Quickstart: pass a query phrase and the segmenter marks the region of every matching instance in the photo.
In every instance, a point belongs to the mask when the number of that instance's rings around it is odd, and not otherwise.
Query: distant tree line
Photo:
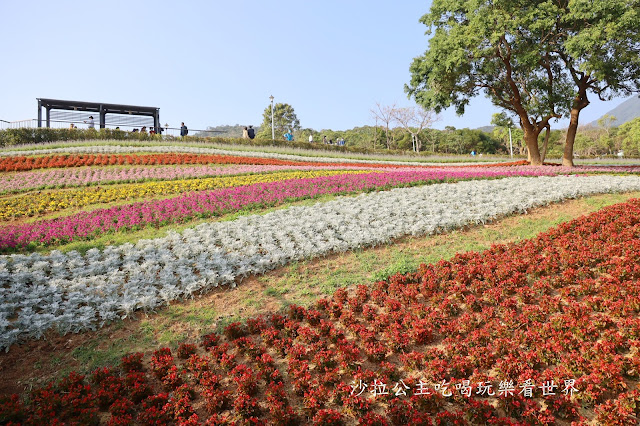
[[[509,151],[508,128],[496,126],[489,133],[479,129],[459,129],[449,126],[442,130],[428,128],[412,134],[400,126],[388,129],[389,146],[384,126],[364,126],[342,131],[326,129],[319,131],[308,128],[294,129],[295,141],[289,142],[280,139],[260,138],[246,140],[234,135],[244,127],[240,125],[211,127],[216,130],[224,128],[231,134],[217,133],[188,136],[185,140],[189,142],[209,142],[227,144],[242,144],[252,146],[280,146],[296,148],[309,148],[313,147],[344,152],[375,153],[395,153],[410,152],[414,147],[414,134],[419,138],[422,144],[421,155],[440,154],[457,154],[468,155],[472,150],[478,153],[507,155]],[[616,127],[611,127],[613,117],[605,116],[599,122],[599,126],[582,126],[576,137],[575,152],[579,157],[614,156],[623,151],[625,157],[640,157],[640,117]],[[182,138],[167,136],[142,134],[109,129],[76,129],[22,128],[0,130],[0,147],[22,144],[42,143],[59,141],[100,140],[134,140],[183,142]],[[550,131],[546,158],[561,158],[567,129]],[[516,127],[511,129],[514,155],[520,158],[527,156],[527,149],[522,130]],[[323,135],[329,140],[345,139],[347,146],[322,145]],[[313,135],[314,143],[308,144],[309,135]],[[544,135],[539,136],[542,145]]]
[[[577,133],[574,148],[576,154],[583,157],[588,157],[612,155],[618,155],[621,151],[625,157],[640,157],[640,117],[634,119],[623,124],[618,127],[611,127],[610,124],[615,121],[615,117],[605,115],[598,122],[598,126],[590,126],[582,127],[580,132]]]
[[[444,130],[428,129],[423,129],[418,133],[413,134],[401,127],[385,129],[384,126],[364,126],[342,131],[327,129],[319,131],[306,128],[293,132],[296,140],[308,140],[310,134],[316,143],[321,144],[324,136],[330,141],[334,142],[341,138],[345,140],[347,146],[375,150],[408,151],[414,151],[414,136],[418,138],[424,146],[419,153],[428,154],[432,153],[443,154],[468,154],[472,151],[490,154],[506,154],[507,150],[500,139],[489,133],[478,130],[448,128]]]
[[[472,151],[490,154],[504,154],[508,152],[503,140],[498,136],[478,130],[447,128],[443,130],[436,130],[429,127],[438,119],[433,112],[422,107],[399,107],[376,104],[376,108],[371,110],[372,116],[381,125],[375,126],[364,126],[342,131],[329,129],[318,130],[302,127],[293,107],[285,103],[274,104],[273,119],[274,135],[276,140],[283,139],[283,134],[288,131],[292,132],[296,141],[307,142],[312,135],[315,144],[322,144],[325,137],[327,141],[335,143],[339,139],[344,139],[349,147],[366,150],[410,151],[425,153],[467,154]],[[272,129],[271,105],[263,110],[263,120],[257,133],[257,139],[271,139]]]
[[[334,143],[341,138],[346,141],[347,150],[358,152],[392,151],[397,152],[415,151],[424,155],[435,154],[449,154],[466,155],[473,151],[477,153],[507,155],[512,151],[517,158],[529,157],[529,153],[523,130],[504,113],[494,114],[492,121],[492,130],[486,131],[479,129],[458,129],[448,125],[443,131],[428,127],[438,119],[422,108],[400,108],[378,104],[371,111],[379,126],[368,125],[344,130],[302,128],[292,106],[288,104],[276,104],[274,110],[274,131],[276,144],[284,143],[283,132],[290,131],[294,134],[295,146],[304,147],[311,135],[315,145],[322,145],[324,137]],[[582,126],[576,137],[575,152],[579,157],[614,156],[623,150],[626,157],[640,157],[640,117],[617,128],[611,127],[616,117],[606,116],[598,121],[598,126]],[[538,134],[538,145],[542,147],[541,152],[542,162],[547,158],[561,159],[568,129],[550,130]],[[234,139],[241,138],[243,125],[207,127],[218,132],[203,132],[193,136]],[[269,105],[264,111],[262,124],[257,127],[257,139],[252,145],[263,145],[271,140],[271,113]],[[508,137],[511,129],[511,141]]]

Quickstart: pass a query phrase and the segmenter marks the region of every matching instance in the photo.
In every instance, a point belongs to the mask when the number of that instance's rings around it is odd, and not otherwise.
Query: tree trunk
[[[570,116],[570,123],[567,132],[564,149],[562,162],[563,166],[574,167],[573,158],[573,148],[577,131],[579,119],[580,108],[574,106],[571,111]]]
[[[387,149],[390,150],[390,142],[389,133],[389,129],[390,128],[386,127],[386,141]]]
[[[589,105],[589,101],[587,97],[587,92],[588,82],[590,75],[588,74],[583,76],[581,80],[578,83],[578,93],[573,101],[572,108],[570,114],[570,123],[567,132],[564,149],[562,162],[563,166],[574,167],[573,158],[573,149],[579,121],[579,115],[582,109]]]
[[[530,164],[534,166],[538,166],[542,165],[542,162],[538,146],[538,137],[539,133],[532,126],[528,126],[523,129],[524,131],[524,139],[528,149],[528,157]]]

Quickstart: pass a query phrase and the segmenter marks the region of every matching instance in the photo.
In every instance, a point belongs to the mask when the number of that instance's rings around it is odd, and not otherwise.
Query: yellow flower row
[[[318,171],[287,171],[271,173],[234,176],[226,176],[198,179],[186,179],[171,181],[156,181],[114,186],[84,188],[27,194],[15,197],[0,199],[0,220],[8,220],[22,217],[54,212],[70,208],[79,208],[90,205],[137,198],[215,189],[291,179],[309,178],[345,174],[370,173],[372,171],[332,171],[320,170]]]

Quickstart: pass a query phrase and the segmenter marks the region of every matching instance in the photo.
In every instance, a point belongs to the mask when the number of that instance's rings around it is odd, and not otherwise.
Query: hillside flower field
[[[76,169],[65,168],[48,171],[37,171],[3,175],[0,184],[3,192],[17,193],[37,189],[85,186],[114,183],[124,183],[139,182],[151,180],[170,180],[194,178],[206,178],[215,176],[232,175],[257,174],[290,170],[306,171],[313,170],[347,170],[349,167],[329,166],[293,166],[271,165],[243,165],[220,167],[213,167],[209,165],[199,166],[141,166],[118,168],[108,167],[95,167]],[[351,169],[360,170],[361,168],[354,167]]]
[[[373,425],[396,424],[636,424],[640,416],[640,200],[632,200],[562,224],[534,238],[477,252],[458,253],[453,259],[422,266],[413,272],[337,290],[332,296],[207,331],[200,341],[189,341],[125,356],[119,364],[72,375],[20,395],[0,395],[0,424],[354,424]],[[639,166],[532,167],[514,164],[443,166],[389,159],[385,161],[254,152],[183,146],[120,146],[98,145],[0,152],[0,334],[0,349],[9,352],[25,342],[104,328],[224,288],[231,293],[247,277],[264,274],[293,262],[389,244],[406,236],[420,237],[484,224],[566,200],[596,194],[640,191]],[[93,240],[158,229],[158,236],[91,248]],[[86,250],[68,250],[65,245],[83,240]]]
[[[296,175],[271,173],[263,175],[229,178],[166,182],[162,185],[129,186],[115,190],[101,191],[91,197],[71,198],[69,194],[83,194],[83,191],[46,193],[33,196],[29,194],[9,200],[5,204],[24,204],[38,200],[44,200],[35,207],[26,205],[21,211],[13,207],[14,217],[31,212],[35,214],[38,207],[44,211],[50,205],[49,211],[71,205],[90,204],[111,199],[129,198],[133,194],[146,194],[171,193],[176,188],[206,188],[210,186],[225,186],[231,184],[232,188],[213,191],[202,191],[156,201],[141,202],[105,209],[98,209],[49,220],[43,220],[13,227],[8,226],[0,229],[0,250],[6,250],[31,244],[53,245],[80,239],[88,239],[106,232],[128,230],[183,222],[194,217],[208,217],[252,207],[277,205],[289,200],[297,200],[325,195],[334,195],[448,181],[515,176],[532,176],[545,175],[545,171],[500,169],[431,170],[391,171],[384,173],[364,173],[360,171],[330,172],[316,172],[317,178],[302,174],[296,179],[291,179]],[[64,205],[54,200],[58,194],[67,201]],[[5,217],[9,217],[9,208]]]

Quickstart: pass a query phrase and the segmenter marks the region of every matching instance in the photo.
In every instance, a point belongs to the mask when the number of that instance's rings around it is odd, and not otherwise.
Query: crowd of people
[[[251,125],[247,127],[245,126],[242,131],[242,139],[255,139],[255,129]],[[322,143],[332,145],[345,146],[345,141],[343,137],[338,138],[335,142],[331,139],[328,139],[325,134],[322,139]],[[294,135],[293,131],[289,129],[282,136],[283,139],[287,141],[294,141]],[[314,143],[314,137],[311,133],[308,138],[308,143]]]
[[[162,133],[165,129],[160,127],[157,132],[155,127],[151,127],[148,131],[147,126],[143,126],[139,129],[134,127],[131,131],[133,133],[141,133],[148,134],[152,136],[158,133]],[[89,116],[89,119],[82,121],[86,124],[88,129],[95,129],[95,122],[93,116]],[[183,121],[181,124],[180,135],[183,137],[188,134],[188,130]],[[71,129],[78,129],[78,127],[72,122],[69,127]],[[120,126],[116,126],[114,130],[120,130]]]
[[[339,146],[343,146],[345,145],[345,141],[344,138],[341,137],[336,140],[335,145]],[[334,145],[334,141],[331,139],[327,139],[327,137],[325,134],[323,137],[323,143],[325,144]],[[311,138],[310,141],[311,142],[312,142]]]

